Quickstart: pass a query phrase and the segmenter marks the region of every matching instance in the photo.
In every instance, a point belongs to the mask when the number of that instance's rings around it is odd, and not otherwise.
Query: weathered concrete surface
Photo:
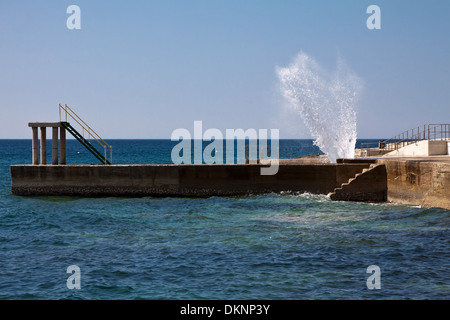
[[[11,166],[12,193],[18,195],[61,195],[84,196],[196,196],[237,195],[286,191],[327,194],[370,165],[366,163],[351,164],[288,165],[280,165],[278,174],[270,176],[260,174],[261,165],[67,165],[63,166],[47,165],[15,165]]]
[[[438,207],[450,210],[450,157],[445,157],[433,159],[433,157],[426,158],[392,159],[381,159],[376,162],[386,166],[387,178],[387,200],[392,202],[427,207]]]
[[[387,200],[387,177],[385,164],[371,164],[370,167],[357,174],[339,187],[335,189],[330,195],[331,200],[355,201],[376,202],[383,202]]]

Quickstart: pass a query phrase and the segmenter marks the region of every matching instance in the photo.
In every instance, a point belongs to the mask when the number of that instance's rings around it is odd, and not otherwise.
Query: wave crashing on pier
[[[294,110],[298,111],[305,124],[314,139],[314,143],[327,155],[331,162],[335,163],[337,158],[353,158],[354,154],[357,135],[356,124],[356,113],[355,108],[358,97],[362,89],[361,79],[349,70],[343,60],[338,60],[336,70],[332,72],[327,72],[312,58],[301,51],[287,68],[278,68],[276,71],[280,82],[281,92],[283,96]]]

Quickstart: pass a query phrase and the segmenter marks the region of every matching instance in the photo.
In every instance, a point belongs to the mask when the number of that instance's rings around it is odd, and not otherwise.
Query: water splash
[[[342,60],[338,61],[336,72],[328,73],[321,68],[314,59],[301,52],[287,68],[277,68],[277,74],[280,81],[282,94],[287,100],[290,106],[299,112],[304,122],[314,139],[314,143],[327,155],[331,162],[335,163],[337,158],[353,158],[354,154],[357,134],[356,127],[356,116],[355,105],[359,94],[362,88],[360,79],[350,71]]]

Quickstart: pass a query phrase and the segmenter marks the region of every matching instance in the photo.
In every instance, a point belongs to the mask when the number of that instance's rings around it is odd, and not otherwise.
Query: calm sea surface
[[[236,197],[183,198],[126,198],[20,197],[11,195],[9,165],[31,163],[31,140],[0,140],[0,299],[450,299],[450,211],[388,204],[370,204],[329,201],[325,196],[287,193]],[[170,154],[174,143],[166,140],[112,140],[114,163],[170,163]],[[76,141],[68,140],[68,163],[97,163],[95,159]],[[281,140],[281,147],[292,148],[295,156],[321,153],[309,140]],[[371,264],[381,268],[381,290],[369,290],[365,282],[370,275],[366,271]],[[66,285],[68,277],[67,268],[76,264],[81,270],[81,290],[69,290]]]

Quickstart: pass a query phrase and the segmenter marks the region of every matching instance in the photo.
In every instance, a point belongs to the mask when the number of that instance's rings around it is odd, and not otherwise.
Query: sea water
[[[0,299],[284,299],[450,299],[450,211],[436,208],[426,209],[412,206],[329,201],[326,196],[288,192],[234,197],[186,198],[140,198],[24,197],[11,195],[10,164],[31,164],[31,140],[0,140]],[[109,142],[113,147],[114,163],[170,163],[170,151],[175,143],[168,140],[118,140]],[[67,163],[97,163],[95,159],[76,141],[68,140]],[[280,140],[280,146],[295,149],[298,156],[321,153],[311,140]],[[381,289],[369,290],[366,283],[371,274],[365,273],[370,265],[380,266]],[[72,275],[65,272],[71,264],[80,267],[80,289],[68,290],[67,279]]]

